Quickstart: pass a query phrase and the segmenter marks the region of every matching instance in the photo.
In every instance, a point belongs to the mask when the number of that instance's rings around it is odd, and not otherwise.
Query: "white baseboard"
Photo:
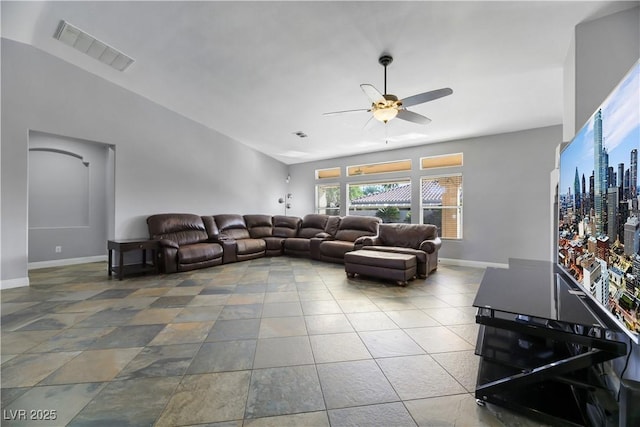
[[[13,288],[29,286],[29,278],[27,277],[23,277],[25,278],[9,279],[0,281],[0,290],[9,289]]]
[[[489,267],[504,268],[508,268],[510,264],[504,263],[496,263],[476,261],[445,258],[439,258],[439,262],[444,265],[461,266],[466,267],[485,268]]]
[[[101,256],[96,256],[77,258],[73,258],[54,260],[48,261],[36,262],[28,263],[28,270],[32,270],[44,268],[64,266],[97,262],[106,261],[108,259],[106,255],[99,255]]]

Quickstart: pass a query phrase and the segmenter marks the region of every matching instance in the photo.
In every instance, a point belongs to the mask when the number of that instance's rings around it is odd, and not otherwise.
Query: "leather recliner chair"
[[[432,224],[415,224],[390,223],[386,224],[380,224],[379,231],[377,236],[361,239],[362,246],[357,249],[361,249],[409,254],[415,255],[417,262],[417,275],[421,278],[426,278],[429,273],[437,269],[438,259],[438,252],[441,247],[442,242],[437,232],[437,227]]]
[[[381,222],[380,218],[369,216],[360,216],[352,215],[343,217],[334,236],[320,242],[319,247],[319,259],[323,261],[339,263],[344,263],[344,253],[355,250],[361,239],[365,237],[369,237],[377,235],[379,226]]]
[[[218,243],[210,242],[208,233],[201,217],[193,214],[170,213],[152,215],[147,218],[147,224],[149,232],[151,238],[159,241],[159,248],[156,262],[158,262],[160,271],[164,273],[171,273],[179,271],[186,271],[223,264],[223,247]]]
[[[221,244],[223,248],[223,264],[258,258],[265,256],[266,250],[266,244],[264,240],[259,238],[252,238],[247,227],[244,217],[239,214],[219,214],[221,215],[207,216],[203,217],[210,239]]]
[[[318,255],[312,252],[311,243],[311,239],[317,236],[319,240],[329,237],[336,232],[333,230],[337,228],[340,218],[336,216],[331,216],[324,214],[308,214],[303,218],[299,229],[295,237],[287,238],[284,243],[284,253],[288,255],[311,257],[318,260]]]
[[[279,256],[284,254],[284,243],[286,239],[296,237],[302,221],[300,217],[277,215],[272,218],[273,229],[270,236],[265,236],[261,238],[265,241],[267,246],[266,253],[267,256]]]

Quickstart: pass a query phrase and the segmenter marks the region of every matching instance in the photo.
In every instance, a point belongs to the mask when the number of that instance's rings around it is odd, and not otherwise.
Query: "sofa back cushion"
[[[381,219],[376,217],[368,216],[362,216],[351,215],[342,218],[339,225],[338,230],[335,235],[335,239],[338,240],[354,242],[358,238],[364,236],[373,236],[378,234],[378,229]]]
[[[149,234],[152,239],[166,239],[175,242],[179,245],[186,245],[205,241],[209,238],[206,229],[201,217],[193,214],[168,213],[166,214],[158,214],[150,216],[147,219]]]
[[[380,224],[379,231],[379,236],[381,241],[384,246],[392,246],[419,249],[422,242],[426,240],[436,239],[437,235],[437,227],[432,224],[414,224],[392,223]]]
[[[239,214],[222,214],[213,216],[219,231],[221,239],[227,238],[237,240],[251,238],[243,216]]]
[[[214,218],[214,216],[202,216],[202,219],[205,226],[205,228],[210,239],[215,239],[216,241],[219,237],[220,233]]]
[[[338,216],[330,216],[327,221],[324,232],[332,236],[335,236],[338,232],[342,217]]]
[[[273,228],[272,217],[269,215],[259,215],[244,215],[244,219],[247,227],[249,231],[250,237],[255,239],[265,237],[272,236]]]
[[[307,214],[302,220],[301,228],[299,229],[297,237],[306,238],[310,238],[314,237],[317,233],[325,232],[325,228],[330,215],[322,214]]]
[[[286,237],[284,238],[296,237],[299,229],[302,222],[301,218],[293,216],[287,216],[277,215],[273,217],[273,230],[272,235],[278,237]]]

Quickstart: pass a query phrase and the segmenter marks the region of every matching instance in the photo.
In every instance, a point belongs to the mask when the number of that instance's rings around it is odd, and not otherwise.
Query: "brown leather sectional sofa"
[[[158,260],[160,271],[167,273],[191,270],[268,256],[288,255],[301,256],[332,262],[343,262],[344,254],[362,244],[362,239],[376,236],[381,221],[378,217],[364,216],[350,216],[344,217],[319,214],[309,214],[302,218],[291,216],[250,215],[228,214],[205,216],[182,213],[156,214],[146,218],[150,237],[159,241]]]

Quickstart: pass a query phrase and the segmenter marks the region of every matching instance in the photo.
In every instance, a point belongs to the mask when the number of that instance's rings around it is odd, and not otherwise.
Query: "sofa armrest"
[[[236,240],[229,238],[221,238],[216,241],[223,247],[223,264],[231,263],[238,261],[237,256],[237,244]]]
[[[379,240],[378,236],[361,236],[354,241],[354,250],[359,250],[363,248],[365,246],[372,246],[378,244]]]
[[[435,239],[426,240],[421,243],[419,249],[425,251],[425,252],[430,254],[435,252],[439,250],[442,244],[440,237],[436,237]]]
[[[317,233],[313,238],[315,238],[325,240],[334,240],[334,236],[331,235],[331,234],[324,232],[319,232],[321,233]]]
[[[362,237],[357,239],[357,241],[361,241],[362,245],[365,246],[382,246],[383,244],[379,236],[364,236]]]
[[[165,248],[172,248],[177,249],[179,248],[179,244],[176,242],[172,240],[166,239],[159,239],[158,242],[159,246]]]

